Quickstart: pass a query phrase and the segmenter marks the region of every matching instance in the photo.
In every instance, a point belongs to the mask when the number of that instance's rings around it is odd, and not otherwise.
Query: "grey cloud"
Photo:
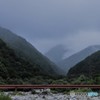
[[[56,44],[61,41],[66,37],[73,36],[75,33],[76,37],[80,30],[81,31],[100,31],[100,27],[99,29],[100,23],[100,15],[99,11],[100,7],[100,0],[0,0],[0,25],[7,28],[11,29],[14,32],[26,38],[27,40],[32,41],[33,45],[34,45],[34,41],[32,40],[37,40],[36,46],[38,47],[42,44],[39,42],[38,44],[38,40],[43,41],[44,45],[47,45],[45,44],[50,45],[50,40],[55,39],[52,41],[56,42],[53,44]],[[48,42],[45,41],[46,39]]]
[[[49,37],[58,36],[58,34],[64,35],[69,33],[73,33],[78,30],[83,29],[88,29],[86,28],[92,29],[90,28],[95,28],[99,27],[99,23],[98,21],[100,18],[99,10],[100,8],[99,6],[100,2],[99,0],[93,1],[95,0],[80,0],[82,1],[76,0],[49,0],[51,1],[47,0],[12,0],[4,1],[6,0],[1,0],[0,6],[1,10],[0,9],[2,20],[4,17],[5,22],[3,23],[7,24],[6,21],[12,25],[8,25],[12,28],[17,27],[18,27],[19,32],[22,31],[26,33],[34,34],[37,37],[43,37],[41,36]],[[14,27],[13,26],[14,24]]]

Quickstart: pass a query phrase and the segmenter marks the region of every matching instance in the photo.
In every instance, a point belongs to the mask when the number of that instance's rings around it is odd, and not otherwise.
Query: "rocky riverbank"
[[[99,95],[98,97],[90,97],[85,94],[80,95],[76,95],[72,96],[74,95],[60,93],[54,94],[49,92],[48,94],[39,93],[37,94],[32,94],[32,92],[19,92],[15,94],[12,92],[5,92],[5,94],[10,96],[12,99],[13,100],[100,100],[100,99]]]

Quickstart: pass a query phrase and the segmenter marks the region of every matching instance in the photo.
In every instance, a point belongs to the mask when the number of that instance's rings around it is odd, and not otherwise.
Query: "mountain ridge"
[[[47,52],[45,54],[46,58],[47,57],[52,61],[57,64],[58,62],[62,60],[63,57],[66,52],[67,51],[63,45],[59,44],[60,45],[57,45],[53,47]]]
[[[66,73],[64,74],[67,74],[68,70],[72,67],[76,65],[78,63],[83,60],[90,55],[99,50],[100,50],[100,45],[93,45],[95,46],[90,46],[74,54],[69,57],[58,63],[58,66],[64,70],[66,69]]]
[[[82,75],[92,78],[90,77],[94,78],[92,77],[97,78],[95,77],[100,76],[100,65],[99,67],[100,63],[100,50],[96,52],[89,56],[85,59],[79,63],[75,65],[75,66],[70,69],[67,75],[67,77],[74,78],[76,78]]]
[[[38,51],[37,51],[35,47],[28,42],[23,38],[15,34],[9,30],[4,28],[1,28],[0,26],[0,39],[2,39],[10,48],[14,50],[17,56],[23,58],[23,59],[27,59],[31,64],[37,64],[41,65],[38,67],[44,72],[42,73],[53,75],[57,75],[58,73],[57,71],[58,67],[43,55]]]

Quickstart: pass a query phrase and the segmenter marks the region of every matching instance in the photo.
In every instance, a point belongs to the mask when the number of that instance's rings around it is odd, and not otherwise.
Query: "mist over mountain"
[[[57,64],[58,64],[58,62],[62,60],[64,55],[67,51],[63,45],[56,45],[56,46],[52,48],[46,53],[45,52],[45,56],[46,56],[52,61]]]
[[[0,27],[0,39],[2,39],[8,46],[14,50],[17,56],[22,58],[28,61],[32,64],[38,65],[38,66],[42,73],[44,73],[46,75],[57,75],[58,73],[58,67],[48,59],[44,56],[38,51],[28,42],[23,38],[19,36],[18,36],[10,31],[10,30],[3,28]]]
[[[67,73],[70,68],[74,66],[78,63],[83,60],[90,55],[95,52],[99,50],[100,50],[100,45],[93,45],[95,46],[90,46],[86,48],[85,49],[80,51],[81,52],[76,53],[69,57],[65,59],[58,63],[59,67],[63,69],[61,70],[66,70],[66,71],[65,75]]]

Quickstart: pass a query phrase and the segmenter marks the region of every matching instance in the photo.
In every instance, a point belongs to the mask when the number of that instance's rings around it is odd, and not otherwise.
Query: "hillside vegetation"
[[[43,74],[39,68],[39,65],[34,63],[35,64],[31,64],[27,61],[21,58],[17,57],[15,53],[14,54],[14,50],[10,49],[6,44],[7,43],[4,43],[0,38],[0,84],[28,84],[26,83],[31,84],[33,84],[46,82],[46,80],[44,81],[43,79],[47,78],[47,79],[52,78],[48,75],[49,76],[45,76],[45,74]]]
[[[78,80],[76,79],[81,79],[80,84],[82,80],[84,83],[90,82],[88,81],[92,81],[89,83],[96,84],[100,84],[100,51],[97,52],[88,57],[84,60],[76,65],[70,69],[67,75],[67,76],[70,80],[74,79]]]

